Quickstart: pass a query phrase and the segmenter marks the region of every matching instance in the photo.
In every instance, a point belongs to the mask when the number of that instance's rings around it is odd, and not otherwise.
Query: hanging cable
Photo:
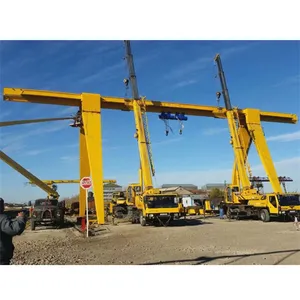
[[[221,92],[217,91],[216,94],[217,107],[220,109],[221,108],[220,103],[220,98],[222,94]],[[217,79],[218,77],[217,66],[216,62],[214,62],[215,74],[214,78]],[[217,80],[215,80],[216,90],[218,90],[218,85]]]
[[[183,130],[184,126],[182,121],[181,121],[177,115],[175,115],[175,116],[179,123],[179,134],[182,135]]]
[[[170,125],[169,124],[169,120],[165,119],[163,119],[163,121],[165,124],[165,133],[167,137],[169,133],[169,129],[174,135],[174,133]]]

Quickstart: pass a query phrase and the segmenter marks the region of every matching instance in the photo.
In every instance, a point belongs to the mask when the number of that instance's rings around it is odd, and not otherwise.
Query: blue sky
[[[241,108],[254,107],[262,110],[300,114],[300,42],[285,41],[131,41],[140,94],[152,100],[208,105],[216,105],[215,93],[220,90],[219,80],[215,78],[216,69],[212,60],[217,52],[221,54],[232,104]],[[79,93],[89,92],[122,97],[126,92],[123,81],[127,74],[122,41],[25,41],[19,42],[1,41],[1,90],[5,87],[14,87],[62,91]],[[148,116],[156,176],[154,183],[158,186],[164,183],[192,183],[199,186],[213,182],[222,182],[230,180],[233,157],[226,120],[201,117],[190,117],[185,124],[183,135],[178,134],[179,124],[171,121],[173,132],[166,138],[164,124],[157,115],[149,112]],[[41,179],[75,179],[79,177],[78,156],[78,130],[68,126],[69,120],[54,123],[34,124],[1,128],[0,135],[0,148]],[[135,131],[133,113],[108,110],[103,111],[104,178],[116,179],[121,186],[137,181],[139,161],[136,140],[132,137]],[[263,123],[264,129],[279,175],[292,177],[295,181],[289,184],[290,189],[300,189],[300,125]],[[34,118],[69,116],[76,112],[76,108],[42,105],[3,102],[1,94],[0,109],[0,121]],[[26,179],[0,161],[1,175],[0,180],[1,196],[8,201],[28,201],[44,195],[38,188],[25,185]],[[256,176],[266,176],[254,147],[248,159]],[[78,193],[78,185],[59,185],[59,190],[62,197]]]

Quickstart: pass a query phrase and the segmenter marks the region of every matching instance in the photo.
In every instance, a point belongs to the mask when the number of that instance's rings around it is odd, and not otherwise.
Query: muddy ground
[[[87,264],[91,265],[110,264],[206,264],[245,265],[300,265],[300,231],[296,231],[292,222],[276,222],[264,223],[260,221],[243,220],[239,221],[233,220],[229,221],[212,218],[196,218],[179,222],[177,226],[163,227],[143,227],[138,224],[120,223],[116,226],[110,225],[104,226],[98,236],[86,238],[75,229],[71,227],[60,229],[46,229],[42,227],[33,232],[29,229],[22,235],[14,238],[16,250],[12,264]]]

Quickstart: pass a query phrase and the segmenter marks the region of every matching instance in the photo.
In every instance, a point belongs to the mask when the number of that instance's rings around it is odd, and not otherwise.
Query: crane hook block
[[[188,119],[188,117],[183,113],[178,113],[172,114],[168,112],[169,113],[163,112],[159,115],[159,119],[166,120],[172,120],[187,121]]]

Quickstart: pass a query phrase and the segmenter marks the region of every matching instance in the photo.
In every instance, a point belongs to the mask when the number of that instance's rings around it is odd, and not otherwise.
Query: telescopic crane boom
[[[135,136],[138,140],[138,144],[140,157],[141,170],[142,174],[144,189],[148,190],[153,188],[153,184],[152,177],[155,173],[152,158],[150,146],[150,140],[146,117],[146,112],[141,109],[143,102],[139,95],[136,77],[131,49],[130,41],[124,41],[126,54],[126,59],[129,71],[129,79],[131,86],[134,101],[133,102],[134,117],[135,117],[136,132]]]
[[[231,136],[231,140],[234,151],[235,158],[239,176],[242,183],[244,189],[250,189],[251,184],[245,167],[244,154],[244,150],[242,146],[238,136],[238,132],[235,119],[234,112],[232,108],[228,90],[224,73],[221,61],[220,55],[218,53],[215,58],[218,68],[218,72],[222,88],[222,92],[224,99],[227,119]]]

